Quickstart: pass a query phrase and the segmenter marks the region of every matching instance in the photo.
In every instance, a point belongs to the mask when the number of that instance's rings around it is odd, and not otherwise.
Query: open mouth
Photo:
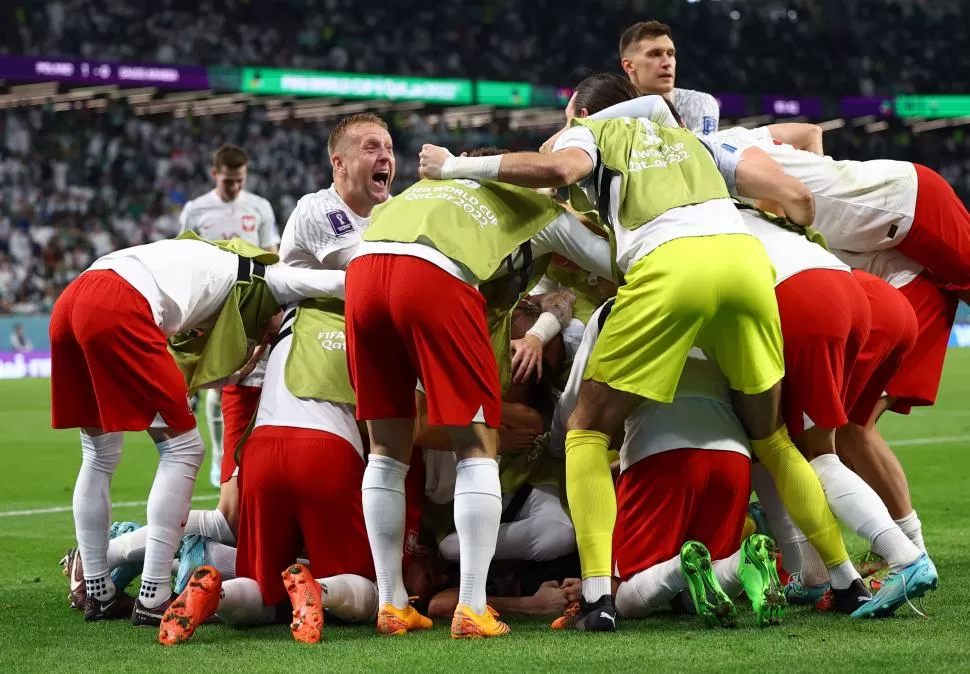
[[[387,188],[390,176],[389,172],[385,171],[379,171],[372,175],[372,182],[374,186],[381,189],[385,189]]]

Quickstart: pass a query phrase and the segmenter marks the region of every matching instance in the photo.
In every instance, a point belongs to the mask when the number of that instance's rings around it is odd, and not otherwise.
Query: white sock
[[[204,457],[205,448],[198,430],[193,429],[174,438],[156,444],[159,454],[159,463],[148,500],[147,513],[147,537],[139,600],[145,608],[156,608],[171,596],[171,565],[180,541],[188,514],[195,479]]]
[[[636,574],[619,585],[615,599],[615,607],[618,613],[625,618],[643,618],[657,611],[669,608],[669,602],[688,587],[681,572],[679,555],[671,559],[655,565]],[[602,592],[596,598],[602,597]]]
[[[922,553],[926,553],[926,548],[922,534],[921,523],[915,509],[910,514],[903,518],[894,521],[909,539]]]
[[[589,603],[594,603],[605,595],[611,594],[612,586],[612,579],[608,576],[593,576],[582,579],[582,591],[584,599]]]
[[[806,540],[799,543],[799,554],[801,562],[800,567],[794,571],[800,572],[802,584],[808,587],[818,587],[830,581],[829,573],[816,549]]]
[[[188,535],[198,534],[227,545],[236,545],[236,539],[223,513],[217,509],[210,510],[190,510],[183,534]]]
[[[828,573],[832,589],[839,590],[846,589],[851,585],[854,580],[861,578],[851,560],[846,561],[833,567],[828,567]]]
[[[405,520],[405,480],[409,466],[389,457],[370,454],[362,482],[362,504],[368,538],[374,560],[380,605],[391,604],[400,610],[408,606],[408,595],[403,583],[402,566]]]
[[[475,614],[483,614],[486,609],[486,584],[488,569],[494,554],[502,510],[501,489],[497,461],[490,458],[469,458],[457,462],[454,507],[454,516],[456,531],[459,537],[460,555],[459,563],[460,569],[459,604],[467,604]]]
[[[324,607],[337,617],[346,622],[355,623],[372,621],[376,616],[378,609],[378,593],[376,585],[370,580],[354,574],[343,574],[316,580],[322,587]]]
[[[753,463],[752,468],[752,487],[757,494],[776,542],[782,553],[782,562],[784,569],[790,573],[800,572],[802,566],[801,548],[807,543],[807,539],[790,517],[781,500],[773,480],[768,472],[761,463]]]
[[[115,595],[115,588],[110,578],[107,555],[108,547],[108,531],[111,521],[110,483],[121,457],[123,433],[117,432],[94,437],[80,433],[82,460],[73,495],[73,511],[77,544],[83,565],[87,595],[104,601]]]
[[[134,531],[127,533],[110,540],[108,546],[108,565],[111,570],[127,563],[141,563],[144,559],[144,553],[147,536],[147,530],[144,526]]]
[[[741,558],[741,553],[739,549],[731,556],[727,558],[713,561],[713,569],[715,577],[726,594],[733,599],[739,595],[743,590],[739,575],[739,570]]]
[[[257,582],[249,578],[237,578],[223,582],[221,590],[221,597],[217,611],[217,615],[226,623],[233,626],[272,624],[275,620],[276,608],[264,606],[262,595]]]
[[[220,573],[223,580],[230,580],[236,578],[235,566],[237,553],[237,549],[218,542],[209,540],[205,545],[206,555],[212,566],[216,568]]]
[[[817,475],[833,513],[839,521],[848,526],[859,536],[869,541],[874,551],[885,559],[895,572],[919,558],[920,552],[892,519],[883,501],[869,485],[840,461],[839,457],[834,454],[824,454],[813,459],[810,464]]]

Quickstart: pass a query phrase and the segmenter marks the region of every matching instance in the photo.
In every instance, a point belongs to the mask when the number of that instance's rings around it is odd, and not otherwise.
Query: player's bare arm
[[[815,214],[814,197],[811,191],[796,178],[786,175],[780,165],[761,149],[754,147],[750,147],[744,151],[741,162],[737,166],[735,176],[737,191],[740,196],[755,199],[764,199],[777,202],[792,221],[803,226],[809,226],[813,223]]]
[[[820,155],[824,154],[823,147],[823,131],[818,125],[803,123],[778,123],[767,126],[772,138],[792,146],[798,149]]]
[[[567,148],[548,155],[530,152],[516,153],[487,157],[455,157],[443,147],[425,144],[419,156],[421,177],[434,180],[463,178],[470,179],[491,179],[531,188],[568,186],[579,181],[591,173],[594,167],[592,161],[585,151],[577,148]]]

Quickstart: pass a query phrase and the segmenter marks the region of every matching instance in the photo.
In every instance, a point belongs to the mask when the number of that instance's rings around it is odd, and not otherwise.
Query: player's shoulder
[[[711,94],[697,90],[682,88],[674,88],[674,99],[679,103],[689,101],[693,103],[710,103],[717,104],[717,99]]]
[[[324,223],[332,229],[334,235],[338,236],[349,233],[355,230],[354,219],[349,209],[331,187],[305,195],[299,199],[293,213],[293,217],[297,225],[303,227],[318,227]]]
[[[239,198],[243,204],[257,208],[271,208],[271,204],[266,198],[249,191],[244,190],[240,192]]]

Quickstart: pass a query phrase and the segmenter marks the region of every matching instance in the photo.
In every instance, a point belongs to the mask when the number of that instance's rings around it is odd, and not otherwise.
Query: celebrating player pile
[[[824,156],[816,127],[789,124],[717,131],[717,103],[707,94],[674,88],[676,55],[669,27],[648,21],[630,27],[619,41],[623,75],[602,72],[580,82],[567,109],[567,126],[533,154],[485,148],[457,157],[445,148],[425,144],[419,156],[421,180],[389,199],[397,161],[386,124],[373,114],[352,115],[336,124],[327,143],[335,184],[300,200],[283,233],[279,256],[240,240],[273,220],[258,198],[243,191],[245,153],[229,146],[214,156],[215,191],[187,205],[182,224],[214,242],[192,235],[108,254],[78,278],[57,301],[51,321],[53,426],[81,428],[82,464],[74,494],[77,547],[66,558],[72,602],[91,621],[131,616],[135,624],[160,625],[161,644],[181,644],[213,618],[238,626],[289,621],[296,641],[319,642],[327,613],[346,622],[371,622],[381,636],[432,628],[430,616],[451,616],[450,635],[461,640],[509,635],[497,612],[557,615],[552,627],[611,632],[619,619],[687,609],[714,626],[737,626],[742,593],[760,626],[778,625],[787,604],[810,604],[862,618],[886,616],[938,586],[902,469],[875,426],[881,414],[934,403],[956,302],[970,294],[970,215],[939,176],[925,167],[897,162],[838,162]],[[187,510],[204,449],[185,397],[196,389],[231,387],[248,376],[264,360],[265,381],[247,391],[222,463],[224,499],[213,513]],[[144,526],[110,523],[109,487],[125,430],[148,430],[161,456]],[[866,583],[846,552],[838,522],[867,540],[885,568]],[[760,530],[752,533],[745,516],[752,488],[759,494]],[[184,527],[175,592],[169,588],[174,555]],[[136,601],[123,589],[140,571],[143,581]],[[568,207],[544,188],[568,188]],[[252,243],[269,249],[277,239],[262,236]],[[226,229],[239,216],[244,232]]]

